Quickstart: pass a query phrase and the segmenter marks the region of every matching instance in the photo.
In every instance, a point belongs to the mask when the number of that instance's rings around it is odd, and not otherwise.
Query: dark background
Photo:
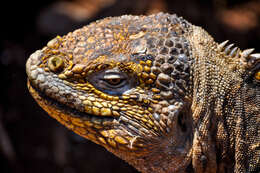
[[[0,84],[1,88],[0,103],[0,173],[95,173],[99,172],[112,173],[121,172],[130,173],[137,172],[126,163],[117,158],[103,148],[95,144],[76,135],[59,124],[53,119],[48,116],[34,101],[27,90],[26,83],[25,63],[30,54],[46,45],[49,40],[57,35],[61,35],[87,24],[92,21],[109,16],[116,16],[124,14],[149,14],[161,11],[172,13],[176,13],[196,25],[202,26],[205,29],[219,42],[223,41],[228,39],[242,49],[254,47],[256,52],[260,52],[260,1],[258,0],[38,0],[32,1],[6,0],[5,5],[1,4],[0,26],[1,30],[0,41]]]

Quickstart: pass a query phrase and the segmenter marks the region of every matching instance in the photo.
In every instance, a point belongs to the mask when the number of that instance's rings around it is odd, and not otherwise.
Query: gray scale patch
[[[173,65],[172,65],[168,63],[163,63],[161,67],[162,72],[169,75],[170,73],[171,75],[171,73],[174,69]]]
[[[40,90],[43,91],[48,88],[49,88],[49,86],[47,82],[43,83],[41,83],[35,82],[37,83]]]
[[[33,71],[37,69],[38,67],[36,65],[32,65],[30,68],[31,71]]]
[[[58,87],[54,86],[51,87],[51,88],[54,93],[58,93],[59,91]]]
[[[37,83],[41,83],[45,82],[45,76],[43,74],[39,74],[37,77],[36,81]]]
[[[174,93],[173,95],[172,91],[161,91],[160,94],[163,98],[169,100],[173,98],[174,97]]]
[[[38,73],[44,74],[48,75],[47,71],[46,73],[42,68],[37,68]]]
[[[155,120],[159,121],[160,119],[160,115],[159,114],[155,112],[154,114],[153,112],[153,118],[154,116]]]
[[[160,83],[164,84],[168,84],[172,81],[171,80],[170,76],[163,73],[160,73],[157,79],[158,79]]]
[[[30,72],[30,76],[32,80],[35,80],[36,79],[38,75],[38,71],[36,70],[34,70]]]

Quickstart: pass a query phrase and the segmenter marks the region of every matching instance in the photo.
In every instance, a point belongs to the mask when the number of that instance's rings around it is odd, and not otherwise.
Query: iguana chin
[[[102,146],[135,167],[139,171],[145,173],[164,173],[187,172],[204,173],[258,172],[260,168],[260,137],[259,133],[260,121],[260,54],[253,53],[253,49],[241,50],[226,41],[220,44],[216,43],[212,37],[201,28],[193,25],[181,18],[174,15],[160,13],[148,16],[136,16],[126,15],[119,17],[110,17],[92,23],[62,37],[58,36],[49,42],[46,47],[33,53],[28,60],[26,66],[28,77],[28,87],[31,94],[41,107],[51,116],[76,133]]]

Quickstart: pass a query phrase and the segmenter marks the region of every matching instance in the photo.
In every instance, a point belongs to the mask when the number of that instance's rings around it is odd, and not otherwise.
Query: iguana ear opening
[[[254,74],[254,78],[259,82],[260,82],[260,70],[258,71]]]
[[[260,62],[256,64],[252,67],[246,71],[246,73],[245,80],[244,80],[247,85],[254,88],[258,86],[260,86]]]

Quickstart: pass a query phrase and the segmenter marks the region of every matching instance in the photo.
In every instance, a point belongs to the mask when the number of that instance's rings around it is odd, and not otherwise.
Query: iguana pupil
[[[115,79],[106,79],[108,83],[110,83],[112,85],[117,85],[121,83],[122,79],[118,78],[113,78]]]

